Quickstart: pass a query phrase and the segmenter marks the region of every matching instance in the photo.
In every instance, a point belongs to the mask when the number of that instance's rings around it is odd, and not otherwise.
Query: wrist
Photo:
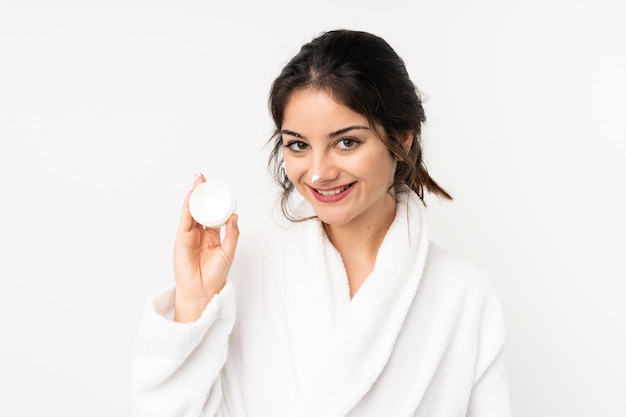
[[[189,323],[198,320],[202,315],[206,307],[209,303],[216,293],[214,293],[204,297],[187,298],[176,295],[174,309],[174,322]]]

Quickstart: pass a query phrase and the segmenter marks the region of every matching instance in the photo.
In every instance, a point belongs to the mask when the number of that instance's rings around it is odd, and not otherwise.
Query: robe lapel
[[[296,411],[291,415],[337,417],[346,416],[373,385],[388,361],[418,288],[426,258],[429,243],[423,206],[415,193],[406,191],[398,195],[399,201],[396,217],[379,250],[374,270],[351,301],[347,302],[347,277],[339,255],[324,235],[318,233],[326,260],[325,284],[328,299],[321,303],[330,310],[322,314],[326,322],[325,340],[318,344],[316,352],[309,351],[313,356],[305,373],[300,380],[301,397]]]

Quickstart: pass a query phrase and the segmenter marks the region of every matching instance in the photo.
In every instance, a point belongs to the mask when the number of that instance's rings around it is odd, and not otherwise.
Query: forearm
[[[186,298],[180,296],[176,293],[175,300],[173,321],[181,323],[189,323],[194,322],[200,318],[208,305],[213,298],[219,292],[214,291],[206,297]]]
[[[154,298],[148,303],[136,340],[132,379],[132,390],[135,416],[215,416],[222,399],[220,373],[226,361],[228,350],[228,339],[235,320],[234,295],[231,287],[227,285],[220,293],[214,297],[196,321],[184,324],[172,321],[166,316],[172,314],[175,294],[171,290]]]

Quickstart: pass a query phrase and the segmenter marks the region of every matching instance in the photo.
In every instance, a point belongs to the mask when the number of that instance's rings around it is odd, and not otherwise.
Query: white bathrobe
[[[504,330],[500,305],[493,287],[481,270],[429,243],[423,205],[413,192],[400,192],[396,217],[380,248],[374,270],[351,300],[342,258],[327,238],[318,219],[296,223],[248,241],[243,233],[228,282],[195,323],[182,324],[171,321],[175,290],[167,289],[149,299],[137,337],[132,382],[135,417],[207,416],[258,417],[406,417],[455,417],[459,416],[502,417],[511,416],[503,352]]]

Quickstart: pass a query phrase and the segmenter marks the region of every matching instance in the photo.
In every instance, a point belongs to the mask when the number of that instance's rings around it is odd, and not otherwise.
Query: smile
[[[349,184],[332,190],[322,190],[314,189],[314,191],[324,196],[333,196],[342,192],[345,191],[353,185]]]
[[[313,197],[318,201],[324,203],[334,203],[340,201],[350,193],[355,183],[351,183],[336,188],[324,190],[318,189],[311,187]]]

